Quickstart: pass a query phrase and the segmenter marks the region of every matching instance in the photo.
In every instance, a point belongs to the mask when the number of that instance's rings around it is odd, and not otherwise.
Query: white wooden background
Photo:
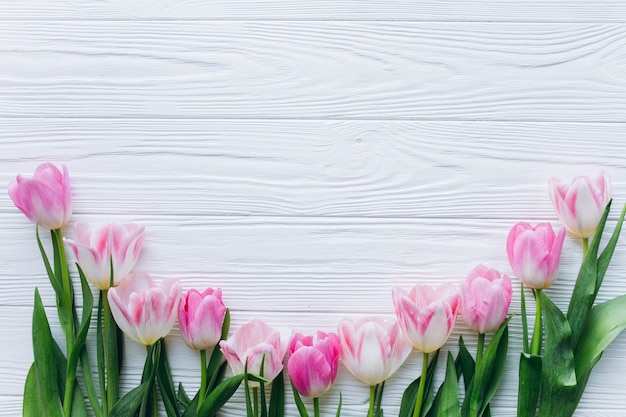
[[[160,278],[180,277],[185,288],[219,286],[232,313],[233,329],[255,317],[275,326],[293,325],[297,331],[334,330],[341,317],[392,316],[391,287],[460,280],[479,262],[511,274],[504,247],[508,229],[519,220],[558,222],[548,198],[547,179],[606,171],[612,176],[616,208],[626,202],[626,2],[622,0],[454,0],[450,1],[302,0],[1,0],[0,9],[0,183],[7,184],[18,172],[29,176],[43,160],[69,166],[75,200],[74,221],[145,223],[148,239],[139,267]],[[34,287],[39,287],[52,317],[54,302],[34,240],[34,228],[14,207],[4,190],[0,195],[0,417],[20,416],[23,381],[31,361],[30,320]],[[577,416],[626,416],[623,376],[626,371],[626,336],[622,334],[608,350],[592,376]],[[345,417],[365,416],[369,392],[342,367],[336,387],[321,400],[328,416],[343,391]],[[508,372],[493,405],[494,416],[514,416],[521,327],[519,317],[512,322]],[[183,381],[190,392],[198,388],[198,355],[184,347],[176,327],[168,340],[176,382]],[[581,258],[579,241],[567,238],[560,279],[549,293],[565,308]],[[420,355],[413,353],[403,368],[386,385],[385,415],[396,415],[402,390],[419,373]],[[600,296],[602,300],[626,292],[626,240],[623,236]],[[136,385],[145,350],[129,341],[122,391]],[[461,332],[473,349],[476,340],[460,322],[445,350],[455,350]],[[240,392],[221,415],[238,417],[244,414]],[[611,231],[618,213],[615,207],[608,223]],[[519,311],[518,287],[511,310]],[[289,417],[297,415],[290,400]]]

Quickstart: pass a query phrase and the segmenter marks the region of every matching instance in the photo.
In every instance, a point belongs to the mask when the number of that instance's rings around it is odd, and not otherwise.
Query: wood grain
[[[469,120],[509,121],[563,121],[626,122],[626,32],[624,24],[554,24],[355,22],[198,22],[108,21],[18,22],[6,21],[0,28],[0,43],[5,61],[0,70],[0,105],[3,117],[109,117],[304,119]]]
[[[454,0],[450,1],[406,0],[383,1],[379,0],[265,0],[261,1],[243,0],[216,0],[209,2],[197,0],[162,0],[158,1],[138,0],[131,2],[119,0],[92,1],[60,0],[56,1],[36,0],[26,0],[18,2],[0,2],[0,15],[5,20],[52,20],[56,19],[65,20],[98,19],[107,20],[144,20],[148,19],[177,20],[185,19],[193,20],[370,20],[417,21],[451,21],[566,22],[624,22],[626,18],[626,4],[618,0],[579,1],[555,0],[546,1],[534,0],[524,1],[498,0]]]
[[[592,176],[604,170],[612,177],[615,203],[626,201],[626,169],[623,150],[626,133],[626,123],[530,123],[258,120],[211,120],[41,119],[36,121],[20,119],[2,119],[0,133],[0,183],[7,184],[18,172],[29,176],[39,161],[50,160],[67,165],[72,175],[77,218],[83,214],[100,215],[103,222],[111,213],[131,218],[142,215],[234,216],[411,218],[510,219],[511,223],[526,219],[557,220],[548,196],[547,180],[554,175],[568,181],[581,172]],[[11,214],[17,223],[21,218],[10,201],[3,198],[0,202],[0,213]]]

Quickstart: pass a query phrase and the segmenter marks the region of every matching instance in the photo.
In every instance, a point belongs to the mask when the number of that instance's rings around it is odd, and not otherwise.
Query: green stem
[[[477,370],[483,358],[484,348],[485,334],[479,333],[478,337],[477,350],[475,367]]]
[[[376,386],[370,386],[370,400],[369,404],[368,417],[373,417],[374,410],[375,404],[375,398]]]
[[[197,410],[199,411],[204,400],[206,392],[207,372],[207,354],[206,350],[200,350],[201,370],[201,382],[200,389],[198,395],[198,405]]]
[[[539,355],[541,351],[542,333],[542,322],[541,303],[540,299],[541,289],[534,290],[536,305],[535,320],[533,334],[532,338],[531,353],[535,355]]]
[[[522,322],[523,342],[523,353],[530,353],[530,350],[528,336],[528,326],[526,304],[526,300],[524,288],[523,284],[520,285],[521,303],[521,318]]]
[[[587,238],[583,238],[583,257],[585,256],[588,250],[589,242],[588,243],[589,239]]]
[[[320,417],[320,413],[319,398],[315,398],[313,399],[314,411],[314,417]]]
[[[108,300],[108,290],[102,290],[104,334],[105,361],[107,381],[106,389],[107,391],[107,409],[111,411],[118,398],[119,382],[117,376],[118,367],[117,362],[117,341],[112,339],[115,337],[116,329],[110,326],[115,326],[115,322],[113,321]]]
[[[414,410],[413,417],[418,417],[420,416],[426,382],[428,365],[428,360],[429,354],[425,352],[423,354],[423,359],[421,375],[419,387]]]
[[[254,416],[257,417],[259,416],[259,412],[258,395],[258,389],[259,388],[255,387],[253,389],[253,396]]]

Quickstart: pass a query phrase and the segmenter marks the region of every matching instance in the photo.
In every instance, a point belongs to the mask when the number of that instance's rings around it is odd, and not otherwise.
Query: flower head
[[[215,289],[209,288],[201,293],[194,289],[187,291],[180,301],[178,312],[178,318],[179,324],[183,338],[189,347],[196,350],[205,350],[213,347],[219,343],[221,336],[223,323],[226,312],[226,308],[222,300],[222,294],[221,289]]]
[[[29,179],[18,175],[16,180],[10,182],[8,192],[16,207],[21,210],[28,219],[50,230],[61,229],[69,220],[72,213],[72,199],[68,171],[64,165],[62,173],[54,164],[44,163],[37,167],[33,177]]]
[[[333,333],[318,332],[316,336],[307,336],[297,333],[292,339],[290,346],[290,354],[287,366],[292,385],[303,397],[316,398],[324,394],[333,384],[337,374],[340,348],[338,336]]]
[[[466,324],[478,333],[483,334],[495,331],[505,321],[512,296],[512,287],[510,278],[506,275],[502,275],[494,269],[490,269],[483,265],[478,265],[468,274],[467,279],[461,284],[461,314]]]

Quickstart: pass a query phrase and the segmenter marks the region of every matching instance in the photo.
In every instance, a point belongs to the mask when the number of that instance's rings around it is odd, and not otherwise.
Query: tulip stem
[[[369,404],[368,417],[373,417],[375,404],[375,399],[376,385],[372,386],[370,386],[370,400]]]
[[[207,368],[207,358],[206,360],[207,353],[205,349],[200,350],[201,370],[201,382],[200,389],[198,395],[199,400],[197,406],[197,410],[199,411],[204,400],[206,392]]]
[[[588,250],[589,242],[588,243],[589,239],[587,238],[582,238],[583,244],[583,257],[585,256]]]
[[[111,411],[119,396],[119,382],[117,374],[118,370],[117,355],[117,339],[116,341],[117,331],[112,316],[108,299],[108,290],[102,290],[103,317],[104,327],[104,342],[105,356],[106,378],[107,404],[107,409]]]
[[[259,406],[258,393],[258,389],[259,388],[255,387],[253,389],[253,397],[254,399],[253,403],[254,407],[253,413],[254,411],[254,416],[257,417],[259,416]]]
[[[535,289],[534,292],[536,304],[535,319],[533,334],[531,344],[531,353],[534,355],[539,355],[541,350],[542,334],[542,317],[540,295],[541,297],[541,289]]]
[[[530,350],[528,336],[528,324],[527,320],[526,299],[524,290],[524,286],[525,285],[521,284],[521,289],[520,293],[521,297],[521,318],[522,322],[523,342],[523,353],[530,353]]]
[[[428,359],[429,355],[426,351],[423,354],[423,360],[421,374],[420,382],[417,395],[416,402],[414,410],[413,417],[418,417],[420,416],[426,382],[428,365]]]
[[[314,417],[320,417],[320,413],[319,398],[318,399],[317,397],[313,399],[314,411]]]
[[[475,367],[477,370],[479,366],[482,361],[484,348],[485,334],[481,333],[478,334],[477,350]]]

